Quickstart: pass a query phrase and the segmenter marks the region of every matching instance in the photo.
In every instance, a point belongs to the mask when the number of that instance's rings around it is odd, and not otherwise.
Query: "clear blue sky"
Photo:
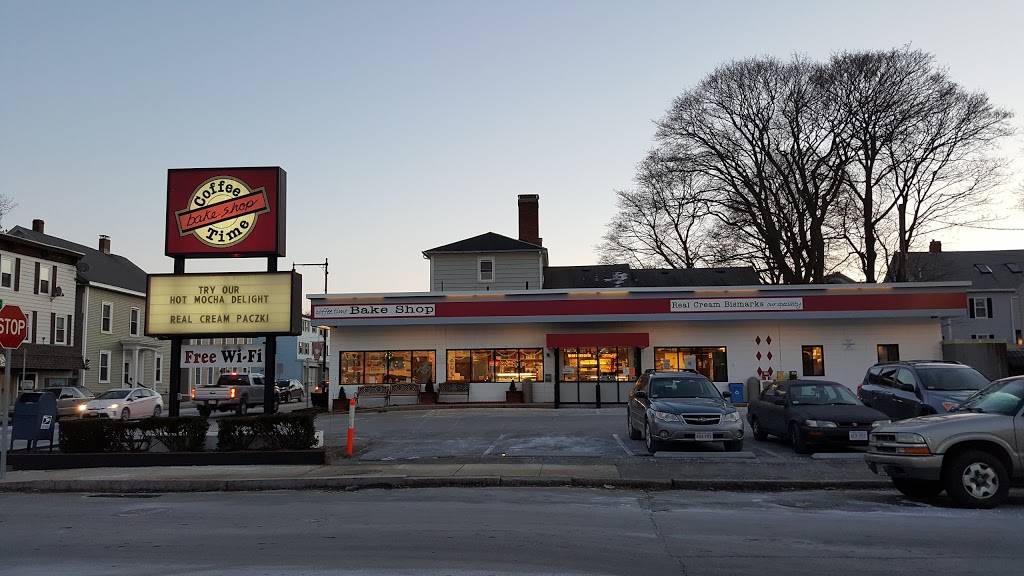
[[[113,248],[151,272],[169,271],[172,263],[161,252],[167,167],[279,165],[288,170],[288,256],[280,262],[332,260],[331,292],[426,290],[429,270],[421,250],[487,231],[516,236],[516,194],[541,194],[541,232],[554,265],[589,264],[613,209],[613,190],[629,186],[634,168],[651,144],[653,124],[675,97],[723,61],[759,54],[824,56],[841,49],[889,48],[906,44],[934,52],[962,84],[987,91],[996,103],[1024,114],[1022,2],[961,2],[478,2],[48,2],[0,0],[0,189],[20,204],[4,226],[46,219],[47,232],[94,246],[98,233],[111,235]],[[968,231],[944,236],[947,249],[1024,246],[1020,233]],[[307,291],[318,291],[323,279],[315,269],[305,270]],[[225,268],[224,262],[189,265],[192,271]],[[231,269],[256,269],[261,262],[229,263]],[[1018,142],[1008,152],[1021,155]]]

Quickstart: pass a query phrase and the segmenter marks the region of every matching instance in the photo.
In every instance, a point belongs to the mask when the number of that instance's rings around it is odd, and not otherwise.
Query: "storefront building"
[[[622,265],[551,267],[539,236],[537,195],[519,196],[519,239],[490,232],[423,252],[430,261],[430,291],[421,293],[311,294],[313,324],[329,327],[333,357],[329,374],[332,398],[343,385],[349,397],[365,386],[458,384],[468,386],[468,402],[502,402],[512,382],[531,403],[587,404],[624,402],[640,371],[652,368],[667,370],[692,369],[702,373],[722,388],[753,376],[766,380],[789,376],[833,380],[855,388],[871,365],[888,359],[941,359],[942,321],[966,315],[968,282],[947,282],[886,284],[758,285],[755,270],[746,267],[681,270],[638,270]]]

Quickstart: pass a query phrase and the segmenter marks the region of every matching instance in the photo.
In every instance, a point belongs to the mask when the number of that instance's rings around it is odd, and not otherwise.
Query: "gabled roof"
[[[580,266],[557,266],[544,268],[544,289],[597,288],[656,287],[701,286],[748,286],[761,284],[756,271],[751,267],[732,267],[677,269],[632,269],[628,264]]]
[[[1024,282],[1024,250],[990,250],[984,251],[916,252],[907,253],[907,281],[946,281],[950,280],[971,281],[975,290],[1018,289]],[[889,278],[895,273],[895,258],[889,268]],[[1006,264],[1015,265],[1023,272],[1015,273]],[[982,270],[992,270],[987,274]]]
[[[461,253],[494,252],[527,251],[536,252],[545,250],[542,246],[537,245],[492,232],[488,232],[483,234],[424,251],[423,254],[428,256],[437,253]]]
[[[96,249],[38,232],[20,226],[16,226],[9,231],[10,235],[28,239],[34,241],[55,246],[83,254],[77,265],[79,279],[87,283],[98,283],[143,293],[146,291],[147,273],[125,257],[114,254],[106,254]]]

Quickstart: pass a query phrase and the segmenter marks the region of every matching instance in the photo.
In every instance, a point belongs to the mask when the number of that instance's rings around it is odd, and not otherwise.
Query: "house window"
[[[51,268],[45,266],[41,266],[38,284],[40,294],[50,294],[51,272]]]
[[[727,357],[727,349],[723,346],[715,347],[691,347],[655,348],[655,368],[659,370],[669,370],[692,369],[702,374],[714,382],[728,382]]]
[[[995,334],[972,334],[971,337],[972,340],[995,340]]]
[[[879,363],[899,361],[899,344],[879,344],[877,347],[877,355]]]
[[[109,302],[103,302],[101,305],[101,331],[105,333],[112,333],[112,326],[113,304]]]
[[[432,383],[434,379],[435,351],[431,350],[409,351],[390,350],[392,351],[350,351],[341,353],[341,384],[417,383],[421,384]]]
[[[802,350],[803,376],[825,376],[824,364],[823,346],[819,345],[803,345]]]
[[[13,260],[9,257],[3,255],[0,259],[0,287],[7,288],[12,288],[13,284]]]
[[[66,344],[66,318],[63,316],[57,316],[55,319],[54,340],[54,344]]]
[[[968,310],[970,318],[993,318],[993,313],[992,298],[968,298]]]
[[[109,351],[103,350],[99,352],[99,372],[98,381],[105,384],[110,382],[110,372],[111,352]]]
[[[493,258],[480,258],[478,261],[478,281],[483,282],[490,282],[494,280],[494,262]]]
[[[140,310],[136,307],[132,307],[130,310],[130,318],[129,322],[130,334],[132,336],[139,336],[139,326]]]
[[[158,384],[163,382],[162,377],[163,359],[161,355],[156,355],[154,359],[154,377],[153,381]]]
[[[513,382],[538,381],[543,379],[543,349],[539,348],[513,349],[498,349],[447,350],[447,380],[453,382]]]

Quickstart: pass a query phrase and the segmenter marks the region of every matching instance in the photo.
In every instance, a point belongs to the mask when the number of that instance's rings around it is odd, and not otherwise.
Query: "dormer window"
[[[977,271],[983,274],[992,274],[993,272],[989,266],[985,264],[975,264],[974,266]]]
[[[478,258],[478,281],[483,282],[492,282],[494,279],[494,258]]]

